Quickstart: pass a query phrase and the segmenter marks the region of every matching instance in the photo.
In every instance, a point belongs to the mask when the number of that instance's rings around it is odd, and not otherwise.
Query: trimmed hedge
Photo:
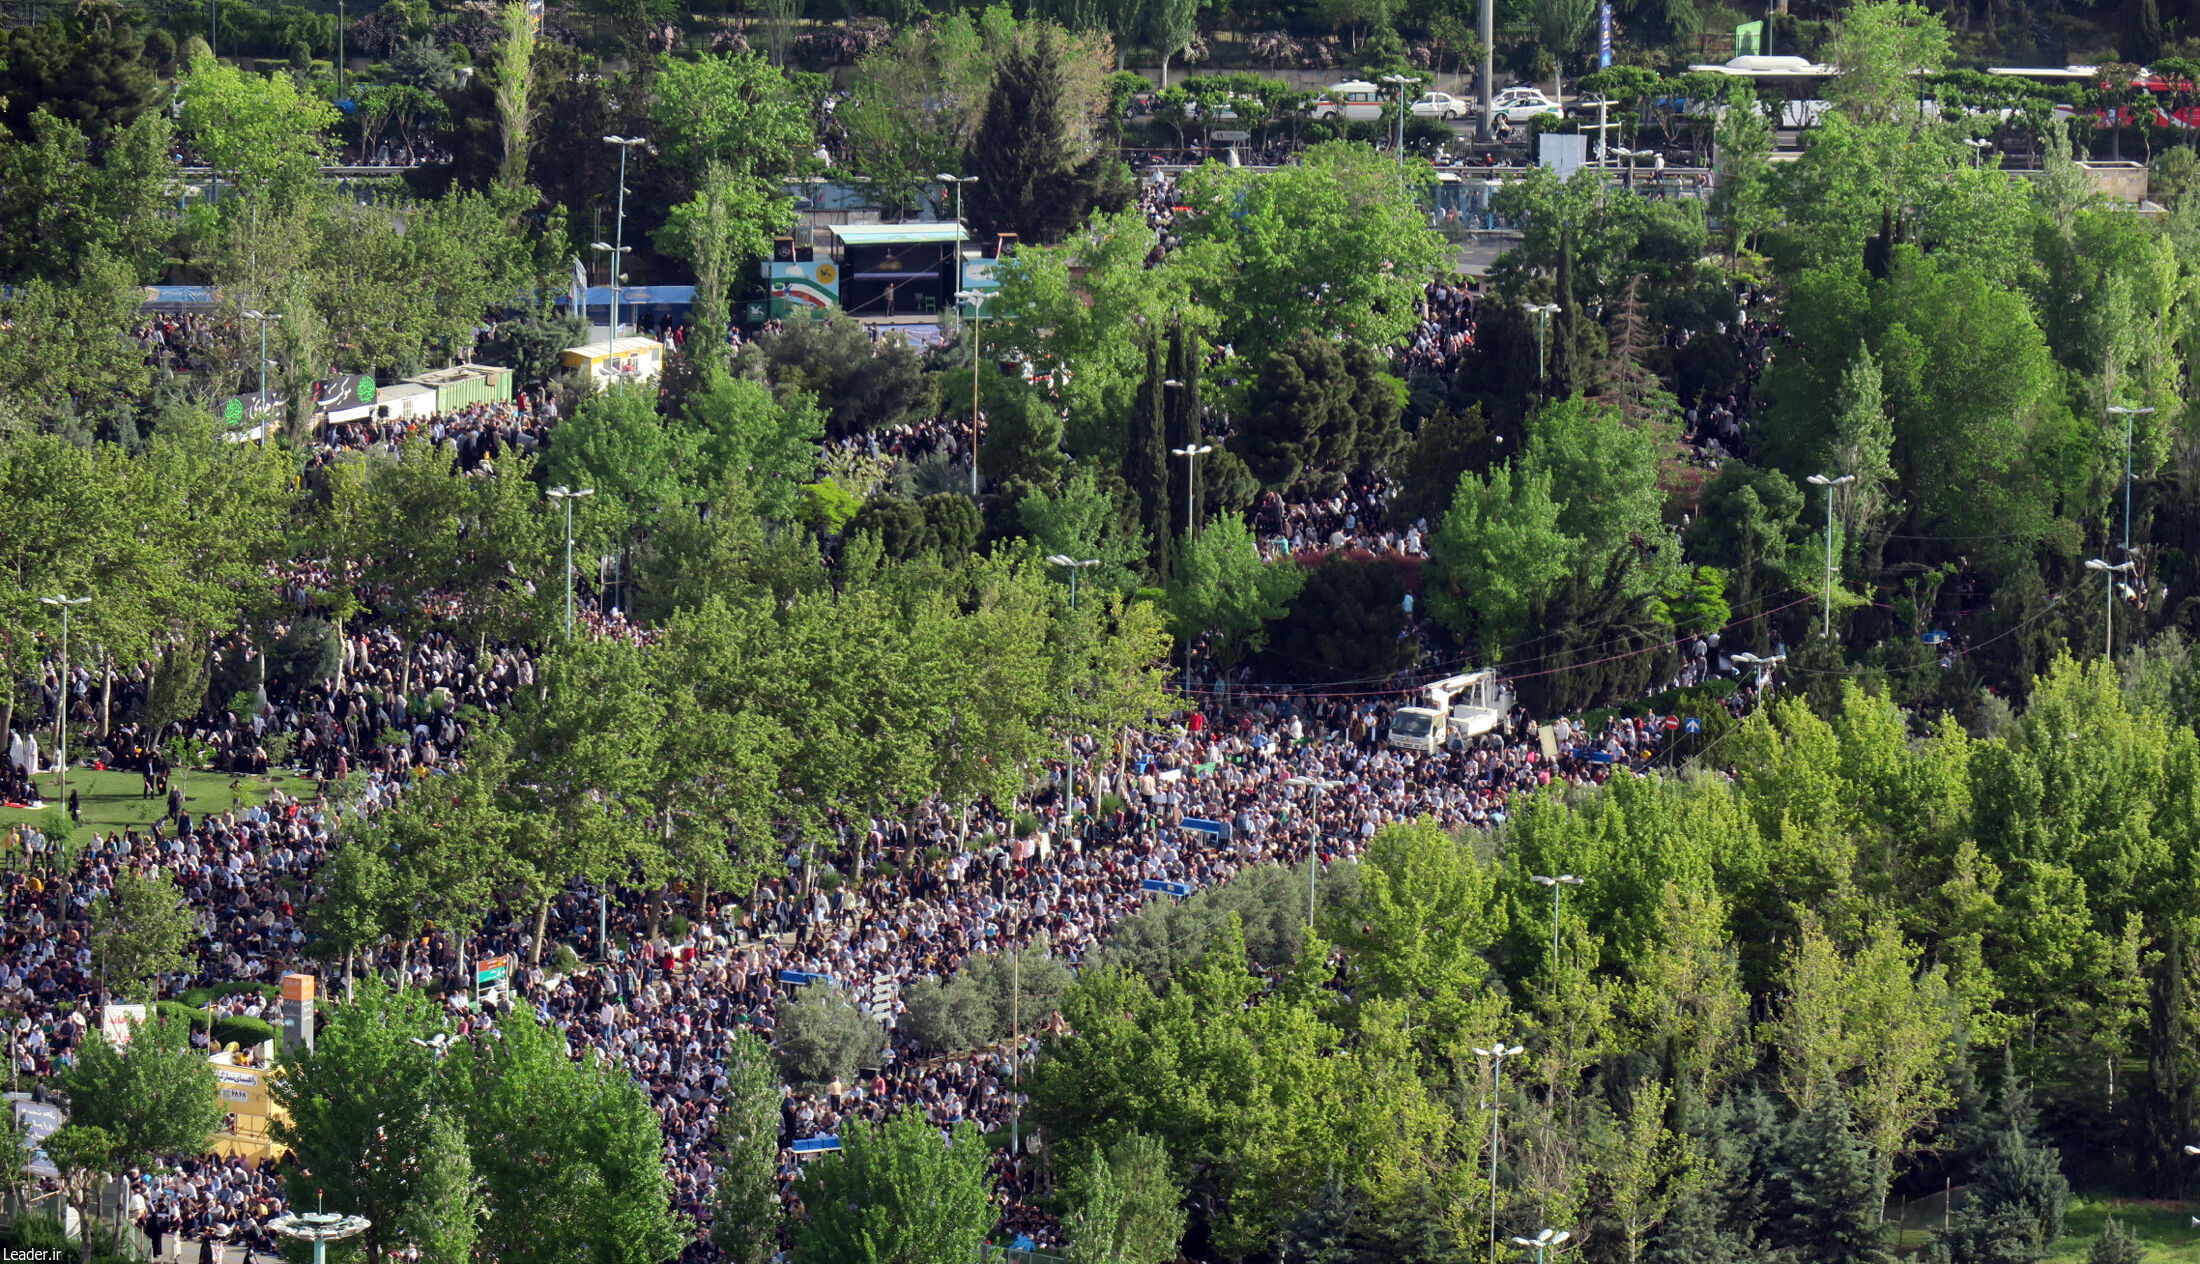
[[[232,1041],[245,1049],[276,1038],[276,1029],[264,1020],[247,1016],[232,1016],[215,1020],[212,1031],[212,1039],[217,1046],[225,1047]]]

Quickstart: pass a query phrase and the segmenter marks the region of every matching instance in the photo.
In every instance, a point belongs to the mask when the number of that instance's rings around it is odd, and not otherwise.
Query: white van
[[[1309,116],[1315,119],[1341,118],[1353,121],[1372,121],[1382,118],[1383,103],[1378,85],[1364,81],[1346,81],[1328,86],[1308,108]]]

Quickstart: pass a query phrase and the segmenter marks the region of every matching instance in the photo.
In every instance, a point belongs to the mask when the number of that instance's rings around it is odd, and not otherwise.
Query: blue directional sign
[[[792,1145],[792,1150],[799,1155],[815,1154],[842,1150],[840,1139],[835,1135],[822,1136],[796,1140]]]
[[[783,969],[778,974],[778,980],[783,983],[798,985],[817,983],[832,985],[834,981],[831,975]]]
[[[1183,828],[1220,836],[1227,836],[1230,832],[1230,825],[1226,822],[1210,819],[1186,817],[1180,822]]]
[[[1193,894],[1194,889],[1190,884],[1158,879],[1146,879],[1141,884],[1141,890],[1162,892],[1182,898]]]
[[[1695,717],[1686,717],[1683,722],[1683,731],[1690,734],[1697,734],[1701,732],[1702,728],[1701,720]]]

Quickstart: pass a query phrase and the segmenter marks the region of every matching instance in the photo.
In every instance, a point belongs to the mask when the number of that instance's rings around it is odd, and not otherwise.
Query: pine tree
[[[1041,23],[1036,37],[1009,50],[997,69],[982,123],[966,157],[965,169],[976,182],[969,189],[969,219],[985,234],[1013,232],[1026,242],[1052,243],[1076,226],[1103,197],[1107,154],[1085,152],[1066,92],[1065,49],[1053,26]]]
[[[1844,1094],[1829,1084],[1814,1108],[1796,1120],[1785,1137],[1769,1185],[1768,1225],[1773,1243],[1789,1250],[1798,1264],[1892,1264],[1881,1209],[1884,1197],[1875,1155],[1857,1131]]]
[[[780,1093],[778,1074],[767,1045],[753,1033],[743,1030],[730,1042],[726,1059],[727,1083],[721,1097],[723,1109],[718,1121],[719,1147],[712,1198],[711,1239],[733,1264],[765,1264],[776,1249],[779,1214],[776,1202]]]
[[[2138,1240],[2123,1222],[2111,1216],[2104,1223],[2100,1232],[2089,1246],[2086,1264],[2142,1264],[2144,1253]]]
[[[483,1185],[475,1173],[463,1125],[449,1109],[436,1109],[430,1114],[419,1159],[415,1197],[409,1209],[407,1230],[427,1264],[466,1264],[471,1260],[487,1211]]]

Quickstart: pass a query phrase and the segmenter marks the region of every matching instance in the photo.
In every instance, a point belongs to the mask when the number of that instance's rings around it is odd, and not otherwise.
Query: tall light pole
[[[1187,511],[1182,538],[1188,543],[1196,533],[1195,521],[1196,517],[1195,499],[1196,469],[1198,457],[1213,452],[1214,446],[1210,444],[1189,444],[1181,448],[1170,449],[1171,455],[1183,457],[1187,460]],[[1192,689],[1191,674],[1192,640],[1188,635],[1185,639],[1185,691],[1188,698]],[[1182,387],[1183,383],[1170,378],[1163,381],[1163,387]]]
[[[972,384],[970,494],[975,499],[979,493],[978,452],[980,441],[979,380],[982,349],[982,321],[985,301],[990,292],[964,288],[953,295],[959,303],[968,303],[972,309],[972,327],[971,336],[973,380]]]
[[[972,176],[959,177],[946,173],[939,173],[934,177],[941,181],[955,186],[955,217],[959,229],[963,222],[963,186],[977,181],[978,177]]]
[[[2112,565],[2103,559],[2088,559],[2084,564],[2087,569],[2104,573],[2106,604],[2106,623],[2104,641],[2104,661],[2113,661],[2113,609],[2116,593],[2116,573],[2128,573],[2134,569],[2134,563],[2128,558]]]
[[[591,249],[598,253],[611,255],[609,262],[610,317],[607,326],[607,339],[606,352],[607,360],[613,354],[617,335],[617,314],[620,290],[625,277],[623,255],[632,251],[623,245],[598,241],[591,243]]]
[[[1078,574],[1080,570],[1100,565],[1100,558],[1077,560],[1060,553],[1050,555],[1045,559],[1051,564],[1069,569],[1070,607],[1073,612],[1076,607],[1076,588]]]
[[[611,247],[613,269],[607,342],[607,358],[610,354],[617,338],[619,289],[623,281],[623,256],[626,250],[623,244],[623,209],[626,186],[625,182],[629,150],[634,146],[646,143],[644,138],[606,135],[603,142],[620,147],[620,168],[618,184],[614,241]]]
[[[266,403],[266,371],[267,361],[266,330],[268,321],[283,318],[280,313],[270,314],[255,310],[246,309],[241,313],[245,318],[256,320],[259,324],[260,344],[258,380],[259,403],[263,408]]]
[[[1396,160],[1402,176],[1405,136],[1405,119],[1407,111],[1406,86],[1418,82],[1413,77],[1395,74],[1386,74],[1381,77],[1384,83],[1398,86],[1400,111],[1396,132],[1397,144]]]
[[[1523,310],[1537,318],[1538,358],[1538,384],[1542,384],[1546,377],[1546,356],[1545,349],[1548,319],[1562,310],[1560,304],[1554,303],[1523,303]]]
[[[2122,549],[2124,560],[2130,560],[2131,554],[2132,491],[2133,471],[2132,451],[2133,443],[2133,420],[2136,416],[2153,414],[2156,410],[2152,407],[2133,408],[2112,405],[2106,410],[2112,415],[2124,417],[2126,426],[2126,466],[2124,474],[2124,515]]]
[[[1500,1137],[1499,1125],[1501,1104],[1502,1066],[1506,1058],[1517,1056],[1524,1052],[1524,1048],[1516,1045],[1508,1046],[1501,1041],[1488,1048],[1474,1047],[1473,1053],[1491,1059],[1493,1067],[1493,1092],[1491,1104],[1490,1165],[1490,1211],[1489,1254],[1490,1264],[1495,1264],[1498,1237],[1497,1230],[1498,1187],[1497,1178]]]
[[[1312,790],[1312,805],[1309,811],[1309,822],[1312,828],[1309,844],[1309,897],[1307,923],[1310,932],[1314,926],[1316,906],[1316,876],[1318,869],[1318,858],[1320,829],[1318,817],[1319,802],[1323,791],[1342,787],[1343,781],[1301,776],[1288,779],[1285,784],[1294,788]]]
[[[58,797],[65,806],[67,793],[67,721],[69,688],[68,637],[71,608],[89,603],[89,596],[71,598],[63,595],[39,598],[42,604],[59,608],[61,612],[61,675],[57,701],[57,736],[59,783]]]
[[[1545,1250],[1554,1250],[1571,1237],[1570,1231],[1543,1228],[1534,1239],[1515,1236],[1511,1240],[1514,1245],[1534,1250],[1536,1254],[1536,1264],[1544,1264]]]
[[[563,504],[565,525],[565,635],[569,640],[572,634],[574,612],[572,551],[573,543],[573,502],[577,499],[595,494],[593,488],[575,490],[561,485],[547,490],[546,495]]]
[[[1855,475],[1832,477],[1814,473],[1805,480],[1810,484],[1825,487],[1827,491],[1826,508],[1825,582],[1822,611],[1822,636],[1830,637],[1830,607],[1833,582],[1833,550],[1834,488],[1854,481]]]
[[[1550,887],[1553,899],[1552,930],[1552,959],[1555,967],[1559,946],[1560,897],[1563,887],[1583,885],[1587,879],[1571,874],[1562,874],[1557,876],[1531,875],[1531,881],[1536,884]]]
[[[1482,51],[1478,80],[1477,94],[1479,107],[1477,133],[1477,141],[1486,145],[1493,139],[1494,67],[1494,13],[1496,0],[1480,0],[1477,35]]]

